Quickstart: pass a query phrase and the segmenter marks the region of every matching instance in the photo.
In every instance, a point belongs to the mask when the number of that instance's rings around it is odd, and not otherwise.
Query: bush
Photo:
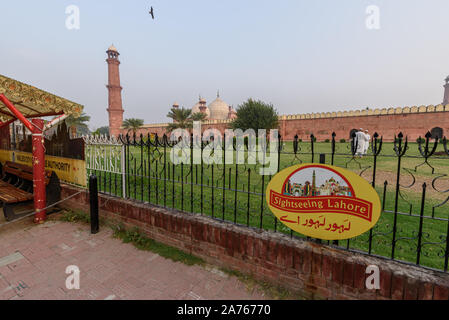
[[[340,139],[340,143],[345,143],[347,141],[344,139]]]
[[[330,139],[326,139],[325,142],[328,143],[330,142]]]
[[[423,138],[421,137],[417,139],[416,142],[419,143],[425,143],[426,140]]]
[[[248,129],[253,129],[257,132],[258,129],[263,129],[267,130],[274,129],[279,127],[278,115],[277,112],[272,104],[265,103],[259,100],[248,99],[247,101],[237,107],[237,118],[230,123],[230,127],[233,129],[240,129],[244,131]]]

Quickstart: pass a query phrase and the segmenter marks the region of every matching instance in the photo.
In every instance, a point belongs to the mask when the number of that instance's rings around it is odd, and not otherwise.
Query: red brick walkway
[[[136,249],[132,244],[125,244],[120,240],[112,239],[112,231],[105,227],[98,235],[90,235],[88,225],[67,223],[56,221],[50,221],[43,225],[37,226],[18,226],[13,224],[0,228],[0,299],[142,299],[264,299],[264,294],[260,291],[249,292],[245,285],[236,278],[228,276],[217,270],[196,266],[189,266],[163,258],[156,254]],[[65,285],[68,275],[64,272],[69,265],[77,265],[80,270],[80,290],[68,290]]]

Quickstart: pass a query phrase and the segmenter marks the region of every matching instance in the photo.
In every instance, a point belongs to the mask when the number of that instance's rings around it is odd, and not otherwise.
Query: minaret
[[[315,196],[316,194],[316,172],[314,169],[313,173],[312,182],[312,195]]]
[[[109,105],[107,110],[109,115],[109,132],[111,136],[113,135],[117,137],[120,133],[120,129],[122,125],[123,121],[123,115],[124,111],[122,105],[122,99],[121,94],[122,88],[120,84],[120,79],[119,68],[120,62],[118,59],[119,53],[113,45],[107,50],[108,58],[106,61],[108,64],[108,84],[107,86],[109,94]]]
[[[179,109],[179,104],[176,102],[175,102],[172,107],[172,111],[174,109]],[[177,122],[174,118],[173,121],[174,123],[178,123]]]
[[[207,101],[203,98],[200,97],[200,99],[199,104],[200,104],[199,108],[201,113],[205,113],[206,115],[207,105]]]
[[[442,104],[445,105],[449,104],[449,75],[445,80],[446,84],[444,86],[445,90],[444,95],[444,100]]]
[[[312,187],[314,187],[315,189],[316,185],[316,172],[314,169],[312,179]]]

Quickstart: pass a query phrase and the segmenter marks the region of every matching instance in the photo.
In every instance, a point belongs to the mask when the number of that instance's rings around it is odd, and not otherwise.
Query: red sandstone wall
[[[167,134],[167,131],[165,126],[155,126],[157,127],[144,128],[137,131],[136,134],[138,137],[141,133],[142,134],[146,137],[149,133],[152,134],[156,134],[161,137],[165,134]],[[217,124],[204,124],[202,127],[203,133],[205,130],[212,129],[217,129],[221,132],[223,133],[228,127],[226,123],[219,123]],[[119,133],[126,135],[127,131],[127,130],[122,129]],[[130,135],[132,134],[130,131]]]
[[[153,127],[155,128],[141,129],[136,132],[137,135],[143,134],[144,136],[148,135],[148,133],[152,134],[156,134],[161,137],[165,134],[167,133],[166,127]],[[126,134],[126,130],[122,130],[122,134]]]
[[[207,217],[166,209],[100,195],[100,214],[105,217],[123,222],[127,227],[137,226],[155,240],[176,247],[200,257],[212,264],[240,271],[247,274],[251,273],[257,278],[279,284],[298,292],[306,299],[399,299],[449,300],[449,274],[407,265],[401,263],[349,252],[310,242],[293,239],[281,234],[256,230],[214,220]],[[366,276],[365,272],[368,265],[377,265],[380,269],[380,290],[367,290],[365,286]],[[88,211],[89,201],[87,191],[65,202],[64,206]],[[63,184],[62,193],[63,198],[75,193],[79,190]]]
[[[371,135],[377,132],[384,137],[384,141],[393,141],[395,134],[402,132],[407,135],[410,141],[415,141],[419,136],[423,136],[434,127],[439,127],[443,129],[443,134],[449,137],[449,112],[430,112],[426,113],[418,113],[364,116],[306,119],[280,120],[280,133],[285,141],[289,141],[293,140],[296,134],[304,141],[310,139],[310,135],[313,133],[319,142],[327,139],[331,139],[332,132],[335,132],[337,141],[341,139],[349,140],[350,130],[359,128],[368,129]],[[139,130],[138,134],[156,133],[161,136],[166,132],[165,127],[154,127],[145,129]],[[222,134],[227,127],[227,123],[219,123],[217,124],[207,124],[203,125],[203,129],[215,128],[220,130]],[[122,129],[122,133],[127,133]]]
[[[285,140],[292,140],[297,133],[299,138],[305,140],[309,138],[312,133],[316,136],[318,141],[322,141],[326,139],[331,139],[332,132],[335,132],[337,141],[341,139],[349,139],[350,130],[362,128],[368,129],[371,135],[377,132],[384,137],[385,141],[393,141],[395,134],[402,132],[407,135],[410,141],[415,141],[419,136],[423,137],[430,130],[435,127],[439,127],[443,129],[443,134],[449,135],[449,113],[445,112],[440,112],[436,113],[425,113],[407,114],[387,115],[367,116],[328,118],[301,120],[283,120],[281,133]]]

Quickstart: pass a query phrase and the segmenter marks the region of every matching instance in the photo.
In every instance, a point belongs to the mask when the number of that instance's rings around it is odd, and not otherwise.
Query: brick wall
[[[236,270],[275,284],[279,284],[297,292],[307,299],[410,299],[449,300],[449,274],[346,251],[315,243],[290,238],[282,234],[238,226],[198,215],[176,211],[100,195],[100,215],[109,219],[124,223],[127,227],[137,226],[155,240],[173,246],[200,257],[212,264]],[[367,290],[365,286],[366,276],[365,272],[368,265],[377,265],[380,269],[380,290]],[[88,211],[89,201],[87,191],[63,203],[66,207]],[[63,198],[80,190],[63,184],[62,193]]]
[[[337,142],[341,139],[349,140],[351,130],[361,128],[368,129],[371,135],[377,132],[384,137],[384,141],[394,141],[394,135],[402,131],[408,137],[410,141],[415,142],[419,136],[423,137],[429,131],[436,127],[443,128],[443,135],[449,136],[449,112],[426,112],[422,113],[412,113],[357,116],[332,117],[309,119],[288,119],[279,121],[280,133],[284,141],[292,141],[297,134],[304,141],[309,141],[312,133],[314,134],[318,141],[324,141],[331,138],[332,132],[336,133]],[[138,134],[146,135],[151,132],[160,136],[166,133],[166,125],[156,126],[157,125],[139,130]],[[202,129],[216,128],[222,132],[228,127],[228,123],[212,123],[203,125]],[[126,135],[126,131],[122,130],[121,133]]]
[[[308,119],[302,120],[283,120],[281,128],[281,134],[287,141],[293,139],[296,134],[305,141],[309,141],[312,133],[316,136],[318,141],[323,141],[330,138],[335,130],[337,142],[341,139],[349,140],[351,130],[360,128],[367,129],[372,136],[376,132],[383,136],[385,141],[394,141],[394,136],[401,132],[408,137],[410,141],[415,142],[417,138],[422,137],[429,131],[436,127],[443,128],[443,134],[449,136],[449,112],[429,112],[427,113],[393,114],[335,118]]]

